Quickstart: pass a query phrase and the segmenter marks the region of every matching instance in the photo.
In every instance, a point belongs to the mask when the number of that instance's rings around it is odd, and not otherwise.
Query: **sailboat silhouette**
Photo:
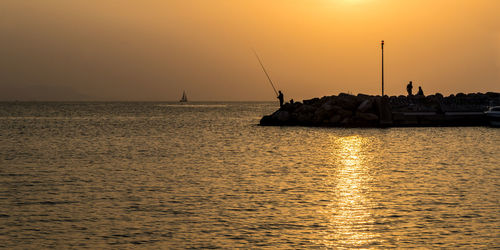
[[[183,93],[183,94],[180,100],[180,102],[188,102],[187,96],[184,90]]]

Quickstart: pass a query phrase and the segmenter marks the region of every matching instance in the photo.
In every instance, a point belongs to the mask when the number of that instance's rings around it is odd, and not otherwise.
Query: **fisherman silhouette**
[[[278,93],[279,91],[279,95],[276,97],[279,99],[280,103],[280,107],[281,107],[283,106],[284,98],[283,94],[279,89]]]
[[[419,89],[416,95],[419,96],[424,96],[423,90],[422,89],[420,85],[419,88]]]
[[[406,88],[408,93],[408,96],[413,96],[412,91],[413,88],[412,81],[409,81],[409,83]]]

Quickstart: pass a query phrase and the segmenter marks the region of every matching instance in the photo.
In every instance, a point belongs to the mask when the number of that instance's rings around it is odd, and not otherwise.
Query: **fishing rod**
[[[278,92],[277,92],[275,87],[271,79],[262,62],[256,51],[252,49],[260,64],[262,68],[262,69],[266,75],[276,95],[277,96],[278,96]]]

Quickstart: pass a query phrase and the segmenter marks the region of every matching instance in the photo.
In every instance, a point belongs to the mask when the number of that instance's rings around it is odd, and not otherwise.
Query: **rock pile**
[[[260,125],[267,126],[279,126],[283,125],[292,126],[317,126],[340,127],[375,127],[388,126],[392,125],[392,114],[395,112],[435,112],[439,114],[446,112],[481,112],[486,110],[488,106],[500,105],[500,93],[489,93],[459,94],[446,97],[438,93],[434,95],[426,96],[374,96],[359,94],[356,96],[348,94],[342,93],[337,96],[328,96],[306,100],[302,102],[286,103],[278,110],[272,114],[264,117],[260,120]]]

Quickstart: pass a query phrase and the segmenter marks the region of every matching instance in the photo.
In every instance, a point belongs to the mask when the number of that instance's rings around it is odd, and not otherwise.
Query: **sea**
[[[273,102],[193,102],[185,104],[170,102],[0,102],[0,248],[29,249],[69,248],[82,249],[193,249],[243,248],[260,249],[327,249],[444,248],[483,249],[500,248],[500,129],[487,127],[425,127],[377,129],[298,127],[258,127],[260,118],[275,111],[278,105]]]

